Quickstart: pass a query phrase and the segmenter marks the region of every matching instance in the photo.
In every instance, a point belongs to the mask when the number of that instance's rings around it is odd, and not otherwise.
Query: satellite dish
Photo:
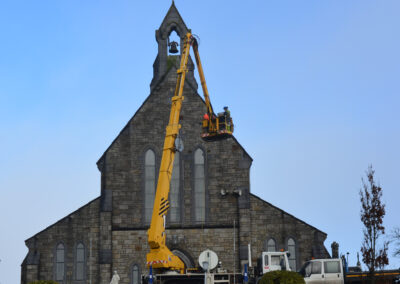
[[[182,152],[184,148],[182,139],[178,136],[175,140],[175,148],[178,152]]]
[[[209,250],[207,249],[200,254],[198,260],[201,267],[205,270],[211,270],[213,269],[217,266],[218,262],[218,257],[216,253],[211,250]]]

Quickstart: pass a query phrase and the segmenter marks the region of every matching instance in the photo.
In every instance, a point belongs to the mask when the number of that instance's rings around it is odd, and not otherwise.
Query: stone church
[[[21,283],[28,283],[35,280],[54,280],[60,283],[94,283],[109,284],[114,269],[118,271],[121,284],[139,284],[141,274],[149,272],[146,266],[146,254],[149,250],[146,233],[149,227],[166,126],[168,121],[172,96],[174,92],[180,59],[179,55],[169,55],[168,50],[168,39],[173,30],[181,38],[180,47],[188,29],[173,2],[156,34],[158,53],[153,65],[154,75],[150,85],[150,94],[98,161],[97,165],[101,175],[101,191],[100,196],[25,241],[29,250],[21,266]],[[187,74],[180,120],[182,126],[180,133],[184,146],[184,150],[176,154],[170,192],[170,209],[167,220],[167,246],[184,261],[186,267],[196,267],[199,254],[207,248],[216,252],[224,267],[230,271],[239,271],[248,258],[248,244],[251,244],[252,262],[256,262],[262,251],[275,251],[283,249],[291,252],[290,263],[292,269],[299,269],[303,262],[313,257],[324,258],[330,256],[323,244],[327,234],[250,193],[250,171],[252,159],[243,147],[234,137],[214,142],[204,142],[201,138],[201,120],[206,108],[195,79],[193,61],[189,58],[189,70]]]

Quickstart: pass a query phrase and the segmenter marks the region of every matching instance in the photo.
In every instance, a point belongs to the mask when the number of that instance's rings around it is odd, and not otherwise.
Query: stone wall
[[[92,277],[94,284],[98,278],[98,249],[99,221],[99,197],[39,233],[27,240],[26,244],[29,249],[28,255],[24,262],[22,270],[26,270],[22,284],[37,280],[53,280],[55,273],[55,255],[56,247],[59,243],[63,243],[65,247],[66,275],[66,283],[81,283],[74,281],[74,264],[75,248],[78,242],[82,242],[85,248],[87,264],[86,269],[87,275]],[[90,245],[93,248],[89,254]]]
[[[203,250],[210,249],[216,252],[224,267],[232,271],[234,270],[234,260],[238,253],[238,246],[237,237],[235,244],[236,249],[234,251],[234,232],[233,228],[214,229],[209,228],[203,229],[186,228],[188,229],[181,229],[167,230],[167,245],[172,250],[178,249],[183,252],[193,260],[195,266],[198,266],[198,257]],[[146,266],[146,255],[149,250],[147,239],[146,231],[141,230],[135,231],[113,231],[113,270],[117,270],[121,278],[120,284],[126,284],[130,283],[132,277],[131,272],[132,267],[136,264],[140,267],[141,273],[147,274],[148,270]]]
[[[252,253],[252,260],[255,261],[261,254],[261,252],[266,250],[266,242],[269,238],[273,238],[276,242],[277,250],[288,250],[287,241],[289,237],[294,239],[296,243],[296,260],[297,270],[306,260],[310,260],[312,257],[319,258],[326,258],[330,257],[323,244],[327,235],[314,227],[278,208],[254,195],[251,195],[250,201],[251,205],[251,231]]]

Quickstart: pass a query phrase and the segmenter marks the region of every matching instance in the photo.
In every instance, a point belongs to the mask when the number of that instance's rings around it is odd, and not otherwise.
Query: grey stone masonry
[[[172,31],[175,31],[180,38],[180,42],[179,44],[182,48],[184,41],[185,35],[191,31],[187,27],[182,18],[180,14],[176,8],[173,2],[158,30],[156,30],[156,40],[158,44],[158,52],[157,56],[153,65],[153,77],[152,81],[150,85],[152,92],[157,84],[158,85],[159,81],[164,77],[168,70],[168,48],[167,44],[168,42],[168,38]],[[187,79],[189,83],[197,88],[197,84],[193,77],[193,73],[194,67],[193,62],[190,57],[188,64],[189,74],[188,79]]]
[[[289,237],[295,240],[296,244],[296,263],[298,268],[307,260],[313,258],[329,258],[330,256],[323,243],[327,236],[326,234],[284,211],[278,208],[254,195],[251,195],[251,235],[252,253],[253,261],[256,261],[256,257],[260,255],[261,252],[266,250],[266,241],[270,238],[274,239],[277,246],[277,250],[288,250],[287,241]],[[319,248],[316,252],[314,248]]]
[[[29,251],[22,265],[22,283],[27,283],[37,280],[51,280],[55,279],[55,258],[56,246],[61,243],[65,246],[65,283],[72,283],[74,280],[74,267],[75,247],[80,242],[84,244],[85,248],[85,257],[87,260],[85,270],[87,273],[87,279],[92,278],[93,282],[98,281],[98,264],[99,216],[99,198],[97,198],[66,217],[25,241]],[[31,258],[34,253],[41,257]]]
[[[97,162],[101,177],[100,197],[96,199],[25,241],[29,251],[21,266],[21,283],[26,284],[35,280],[55,280],[57,267],[65,272],[61,284],[71,283],[80,284],[86,283],[109,284],[113,270],[117,270],[121,278],[120,284],[133,283],[132,275],[149,273],[146,264],[146,255],[149,251],[147,236],[149,224],[145,222],[145,152],[150,149],[155,153],[155,172],[159,169],[166,127],[168,122],[172,98],[175,88],[180,59],[180,55],[168,55],[167,42],[171,32],[176,31],[181,41],[189,30],[186,26],[173,3],[156,34],[158,52],[154,65],[154,76],[150,86],[150,94]],[[247,244],[252,244],[252,262],[256,262],[266,248],[267,239],[274,239],[277,249],[288,249],[288,239],[295,241],[290,249],[295,252],[295,262],[298,267],[306,260],[312,257],[330,257],[323,244],[326,234],[252,194],[250,190],[250,170],[253,160],[235,137],[207,143],[201,139],[201,122],[206,109],[204,101],[198,92],[198,86],[194,76],[194,64],[190,58],[183,94],[184,98],[180,116],[180,136],[185,147],[179,156],[180,170],[177,207],[178,221],[167,221],[167,246],[184,261],[186,267],[198,266],[198,255],[207,248],[216,252],[224,267],[230,271],[239,271],[248,258]],[[198,148],[204,153],[205,214],[205,220],[198,222],[195,217],[195,165],[194,154]],[[84,244],[84,279],[78,279],[77,244]],[[61,262],[56,259],[56,246],[63,244],[64,252],[59,254]],[[227,94],[213,94],[213,97],[222,96],[228,100]]]

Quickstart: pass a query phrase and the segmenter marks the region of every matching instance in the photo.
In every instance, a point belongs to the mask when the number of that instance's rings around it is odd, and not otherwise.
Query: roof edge
[[[281,209],[274,205],[264,200],[260,197],[252,193],[250,193],[250,195],[265,203],[282,212],[293,218],[302,223],[316,230],[321,233],[323,233],[326,237],[327,235],[328,234],[324,232],[313,226],[298,218],[287,212],[282,209]]]
[[[178,69],[173,65],[155,84],[153,87],[151,92],[150,93],[143,102],[133,115],[128,121],[122,129],[110,144],[100,157],[96,163],[98,166],[108,151],[113,145],[117,140],[125,129],[128,127],[131,122],[143,107],[145,104],[149,99],[153,92],[165,79],[171,70],[175,68]],[[185,80],[185,84],[188,83],[189,83],[190,86],[191,84]],[[192,88],[194,87],[192,86],[191,86]]]
[[[90,201],[84,205],[80,207],[71,213],[45,228],[29,238],[25,240],[25,243],[29,240],[35,237],[49,229],[61,222],[65,220],[67,218],[76,213],[85,207],[89,205],[99,199],[100,199],[100,196]]]

